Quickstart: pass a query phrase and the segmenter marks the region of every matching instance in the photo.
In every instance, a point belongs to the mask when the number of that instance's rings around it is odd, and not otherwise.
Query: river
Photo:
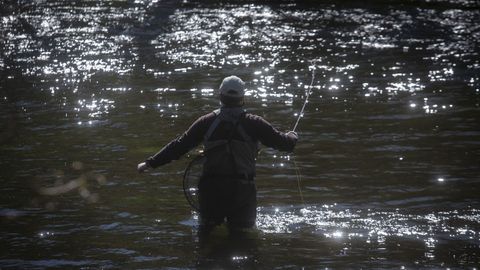
[[[346,269],[386,269],[478,269],[480,261],[480,5],[474,0],[346,1],[323,1],[317,4],[306,1],[122,1],[118,0],[86,1],[3,1],[0,22],[0,192],[1,244],[0,269],[80,269]],[[224,227],[215,232],[208,246],[200,245],[196,234],[198,217],[185,200],[182,187],[183,171],[196,152],[146,174],[138,174],[135,166],[186,130],[197,117],[219,107],[217,90],[222,78],[234,74],[246,81],[246,110],[262,116],[283,132],[292,129],[309,90],[309,99],[297,129],[300,139],[293,154],[262,148],[257,161],[258,216],[256,230],[240,241],[228,238]]]

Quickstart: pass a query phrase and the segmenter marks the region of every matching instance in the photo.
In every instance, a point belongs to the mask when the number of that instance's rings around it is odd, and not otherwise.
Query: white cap
[[[228,97],[239,98],[244,96],[245,83],[238,77],[233,75],[232,76],[226,77],[222,82],[219,89],[220,90],[220,94]]]

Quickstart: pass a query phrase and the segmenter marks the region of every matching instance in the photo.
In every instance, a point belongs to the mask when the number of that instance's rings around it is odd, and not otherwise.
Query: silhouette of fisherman
[[[226,219],[228,228],[231,234],[240,233],[255,226],[257,201],[256,197],[255,174],[255,163],[259,142],[268,147],[288,152],[293,151],[298,139],[297,133],[291,131],[284,133],[279,131],[260,116],[248,113],[244,110],[244,96],[245,84],[238,76],[231,76],[224,78],[219,89],[219,93],[221,104],[220,108],[197,119],[186,132],[163,147],[160,151],[136,166],[140,173],[150,168],[156,168],[179,158],[203,142],[204,147],[205,161],[198,189],[199,193],[199,236],[207,236],[215,226],[222,224]]]

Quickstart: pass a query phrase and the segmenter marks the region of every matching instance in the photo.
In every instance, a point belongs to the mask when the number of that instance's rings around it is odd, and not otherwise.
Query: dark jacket
[[[184,134],[173,140],[153,156],[148,158],[146,161],[149,166],[155,168],[168,163],[179,158],[203,142],[205,135],[217,116],[213,111],[197,119]],[[255,141],[260,142],[265,146],[284,151],[290,152],[294,149],[297,139],[293,136],[289,136],[285,133],[281,132],[276,129],[268,122],[259,116],[248,113],[240,119],[240,124],[248,135]],[[227,138],[229,135],[226,130],[220,125],[212,135],[212,139]]]

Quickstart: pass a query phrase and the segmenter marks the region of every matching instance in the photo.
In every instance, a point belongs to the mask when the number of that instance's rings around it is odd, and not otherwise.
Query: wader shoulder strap
[[[230,141],[233,136],[234,131],[237,130],[242,137],[245,141],[252,141],[251,137],[248,135],[242,125],[239,125],[240,120],[245,114],[246,113],[242,113],[239,118],[234,123],[234,127],[228,139]],[[218,109],[212,112],[216,115],[215,119],[207,131],[204,136],[204,142],[206,143],[215,130],[222,120],[221,121],[220,113],[220,109]]]
[[[220,109],[218,109],[212,112],[217,116],[213,122],[210,126],[206,133],[205,132],[204,139],[204,143],[206,143],[221,121],[219,114],[220,114]]]
[[[232,150],[231,143],[233,136],[235,132],[239,126],[240,119],[236,119],[238,120],[234,123],[234,126],[230,132],[228,139],[227,146],[228,151],[234,170],[235,174],[238,174],[238,169],[235,157]]]

